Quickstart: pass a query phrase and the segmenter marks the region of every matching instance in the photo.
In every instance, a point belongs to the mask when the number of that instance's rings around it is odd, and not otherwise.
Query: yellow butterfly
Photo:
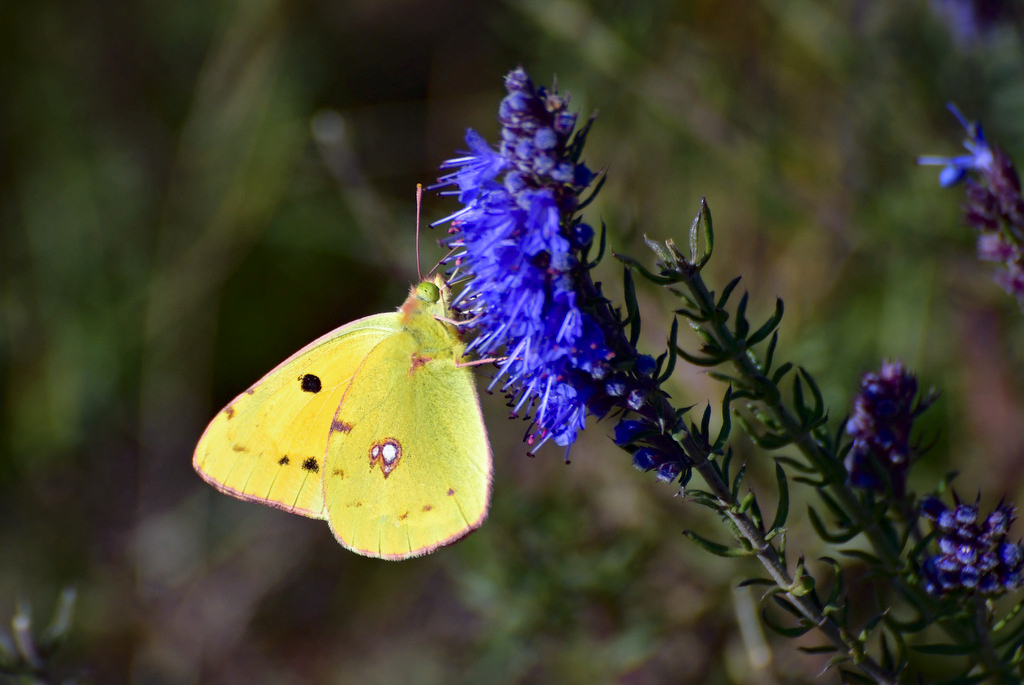
[[[461,538],[482,524],[488,510],[492,471],[492,457],[471,372],[461,364],[464,347],[449,311],[450,292],[440,276],[414,287],[398,312],[372,315],[344,325],[302,348],[227,405],[210,423],[196,447],[193,464],[200,476],[223,493],[313,518],[326,519],[341,545],[366,556],[397,560],[425,554]]]

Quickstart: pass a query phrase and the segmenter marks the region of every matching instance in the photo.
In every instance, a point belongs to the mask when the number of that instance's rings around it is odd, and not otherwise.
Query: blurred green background
[[[944,394],[923,422],[922,436],[936,443],[910,480],[925,491],[950,467],[961,470],[960,491],[1021,498],[1024,457],[1024,330],[1018,305],[994,285],[958,215],[962,191],[939,189],[936,169],[915,167],[917,153],[958,154],[962,132],[943,104],[952,99],[1002,147],[1024,161],[1024,65],[1019,34],[1007,3],[736,0],[625,3],[593,0],[193,2],[43,0],[0,6],[0,616],[10,616],[20,596],[44,619],[62,586],[77,585],[80,603],[57,673],[105,683],[663,683],[811,682],[824,663],[773,637],[765,660],[736,627],[754,611],[732,587],[755,567],[707,556],[680,536],[685,527],[723,538],[719,526],[652,476],[637,473],[598,423],[573,449],[571,466],[553,446],[531,460],[498,395],[483,398],[497,466],[489,523],[458,545],[400,564],[363,559],[338,547],[325,524],[227,498],[201,482],[191,468],[192,448],[214,412],[287,355],[341,322],[397,307],[414,279],[414,186],[437,178],[437,165],[461,149],[466,126],[494,140],[503,73],[521,63],[540,84],[556,78],[583,116],[600,111],[585,159],[609,178],[587,218],[608,223],[612,248],[647,260],[641,235],[682,240],[703,194],[714,214],[719,246],[707,275],[718,288],[737,274],[752,294],[751,310],[766,317],[778,295],[787,305],[779,356],[805,365],[822,382],[838,427],[861,373],[898,357]],[[642,287],[645,351],[662,350],[673,301]],[[679,406],[717,401],[723,389],[695,370],[682,368],[673,394]],[[770,459],[736,436],[767,507],[774,501]],[[790,547],[814,558],[831,551],[809,535],[802,508],[793,508]],[[454,211],[452,200],[427,196],[423,212],[427,223]],[[608,259],[598,273],[618,301],[620,270]],[[429,233],[422,242],[426,269],[443,254]],[[991,11],[972,31],[964,8]]]

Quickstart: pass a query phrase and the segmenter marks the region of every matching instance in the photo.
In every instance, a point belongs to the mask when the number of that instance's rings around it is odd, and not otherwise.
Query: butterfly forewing
[[[323,458],[332,420],[355,372],[374,348],[400,328],[398,313],[388,313],[371,316],[352,322],[320,338],[293,355],[225,407],[208,426],[194,453],[194,466],[203,478],[223,492],[239,498],[263,503],[314,518],[325,518],[322,486]]]

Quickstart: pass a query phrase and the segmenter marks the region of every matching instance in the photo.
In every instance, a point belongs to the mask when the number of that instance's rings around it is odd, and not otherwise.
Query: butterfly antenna
[[[420,219],[422,199],[422,184],[417,182],[416,187],[416,234],[415,247],[417,271],[420,283],[423,281],[420,265]]]
[[[430,276],[432,276],[439,266],[445,262],[450,257],[460,248],[453,248],[436,263],[433,266],[427,274],[428,280]],[[445,280],[451,285],[455,282],[455,274],[454,272],[450,274],[450,278]]]

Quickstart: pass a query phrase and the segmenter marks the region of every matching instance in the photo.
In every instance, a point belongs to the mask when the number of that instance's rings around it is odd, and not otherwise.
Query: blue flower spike
[[[918,159],[918,163],[944,165],[940,178],[941,186],[951,186],[963,180],[966,188],[966,200],[963,206],[965,222],[978,231],[977,254],[980,259],[1000,263],[1005,266],[994,274],[994,280],[1024,307],[1024,204],[1019,177],[1012,160],[1006,153],[986,141],[980,123],[968,122],[955,106],[950,103],[949,108],[968,132],[964,145],[971,154],[954,157],[925,156]]]
[[[641,407],[653,388],[654,362],[628,345],[620,318],[591,279],[586,255],[595,233],[576,213],[596,175],[579,159],[588,127],[576,131],[577,114],[568,111],[569,97],[533,84],[523,68],[516,68],[505,77],[506,96],[499,105],[500,142],[495,148],[472,129],[465,135],[468,152],[441,165],[447,171],[435,187],[449,188],[444,194],[457,196],[463,207],[438,223],[450,223],[449,236],[442,242],[453,251],[446,262],[450,283],[460,289],[452,304],[469,317],[464,329],[473,336],[466,349],[484,358],[497,358],[498,372],[490,385],[506,393],[512,414],[533,420],[525,439],[532,453],[549,441],[567,448],[576,440],[589,415],[600,417]],[[659,469],[660,478],[671,474],[659,459],[646,453],[636,456],[636,464],[643,469]],[[616,441],[643,432],[629,422],[616,430]]]
[[[915,418],[929,406],[935,398],[930,394],[922,399],[917,396],[918,386],[914,375],[906,371],[900,362],[884,362],[879,372],[865,374],[862,379],[860,391],[854,400],[853,412],[846,425],[846,431],[854,441],[844,461],[850,483],[856,487],[884,494],[888,486],[896,498],[903,498],[906,493],[906,479],[911,460],[910,435]]]

